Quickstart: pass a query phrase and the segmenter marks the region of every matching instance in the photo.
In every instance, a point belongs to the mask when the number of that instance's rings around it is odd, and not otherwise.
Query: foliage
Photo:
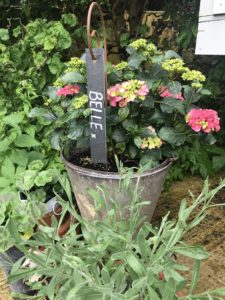
[[[21,238],[26,239],[30,238],[33,233],[36,226],[37,222],[47,211],[45,204],[39,201],[37,196],[33,195],[32,199],[30,195],[26,200],[20,200],[19,197],[15,197],[11,193],[6,195],[0,196],[1,207],[0,212],[0,252],[4,252],[10,248],[10,247],[15,246],[15,241],[14,237],[10,233],[9,228],[9,224],[13,221],[17,228],[18,232],[21,236]],[[39,193],[39,197],[46,196]]]
[[[174,162],[173,167],[169,170],[168,175],[166,179],[166,186],[169,187],[172,182],[176,180],[183,180],[186,175],[191,173],[193,175],[200,175],[205,178],[208,176],[212,176],[218,171],[223,169],[225,165],[225,152],[223,148],[215,145],[207,146],[209,145],[200,144],[196,139],[192,144],[186,145],[178,150],[177,156],[178,160]]]
[[[15,28],[1,29],[0,46],[0,78],[1,82],[0,93],[0,120],[2,125],[0,129],[0,150],[1,156],[0,161],[2,165],[0,172],[0,183],[1,193],[12,192],[16,190],[15,183],[17,177],[24,172],[30,163],[34,160],[42,160],[45,170],[51,169],[55,167],[62,169],[61,163],[58,157],[58,153],[52,150],[50,146],[49,141],[46,137],[47,133],[46,126],[51,124],[55,118],[53,113],[49,113],[44,122],[39,120],[31,122],[28,116],[29,110],[41,104],[44,110],[45,104],[42,95],[42,90],[51,82],[55,79],[64,68],[62,53],[71,46],[72,41],[69,33],[64,26],[63,23],[69,26],[74,26],[76,21],[76,16],[72,14],[62,15],[62,22],[58,21],[51,21],[49,22],[45,19],[37,19],[29,23],[25,26],[21,24]]]
[[[170,50],[164,53],[157,50],[156,46],[142,38],[133,42],[127,47],[128,59],[114,66],[107,64],[108,86],[107,95],[109,103],[107,110],[107,140],[109,160],[114,160],[114,153],[124,162],[131,159],[143,163],[150,160],[153,167],[166,157],[177,156],[182,145],[187,145],[191,146],[195,140],[208,144],[212,144],[216,141],[211,132],[220,130],[218,118],[210,116],[208,120],[207,114],[217,114],[211,110],[196,110],[196,103],[203,95],[210,95],[209,91],[203,88],[202,82],[206,79],[200,72],[189,70],[177,53]],[[47,93],[50,98],[48,111],[40,108],[35,108],[29,113],[33,116],[42,116],[44,121],[52,111],[56,117],[54,124],[55,129],[52,134],[53,147],[57,148],[64,145],[67,140],[71,140],[76,148],[89,147],[89,116],[91,111],[86,100],[86,87],[85,62],[74,57],[68,64],[64,74],[59,77],[52,87],[48,89]],[[206,117],[194,119],[196,112],[205,113]],[[61,111],[57,110],[61,104]]]
[[[61,238],[56,235],[57,226],[54,221],[51,228],[40,227],[40,231],[35,234],[32,240],[22,240],[13,221],[9,222],[10,232],[17,242],[18,248],[24,252],[28,261],[23,264],[23,258],[14,264],[9,280],[13,282],[19,279],[25,279],[37,293],[37,298],[46,297],[50,299],[117,299],[194,299],[221,299],[225,294],[224,288],[206,292],[196,295],[194,291],[200,272],[200,265],[202,260],[208,258],[208,254],[201,246],[188,245],[182,241],[184,234],[199,224],[206,217],[206,210],[212,206],[211,201],[217,192],[225,186],[225,180],[221,182],[219,186],[210,191],[207,180],[199,197],[194,197],[191,193],[192,201],[188,206],[186,199],[182,200],[177,220],[169,220],[169,214],[162,218],[161,225],[157,228],[148,223],[144,223],[140,230],[137,230],[140,219],[138,211],[141,206],[146,204],[139,199],[138,182],[135,190],[128,184],[130,176],[126,175],[121,183],[120,196],[126,190],[130,196],[130,206],[121,208],[118,199],[111,201],[111,205],[108,209],[108,215],[102,220],[96,220],[88,221],[81,218],[74,209],[69,182],[66,178],[60,178],[70,202],[64,202],[62,198],[58,198],[64,208],[70,212],[79,222],[82,226],[82,234],[76,234],[77,224],[71,225],[70,229],[65,236]],[[177,262],[174,254],[185,256],[194,260],[191,284],[187,282],[186,274],[188,267]],[[98,190],[90,190],[94,202],[98,203],[99,207],[107,205],[104,199],[107,191],[98,186]],[[126,221],[124,217],[126,209],[130,209],[130,218]],[[39,249],[40,245],[44,245],[44,249],[41,253]],[[187,292],[181,291],[185,288]]]

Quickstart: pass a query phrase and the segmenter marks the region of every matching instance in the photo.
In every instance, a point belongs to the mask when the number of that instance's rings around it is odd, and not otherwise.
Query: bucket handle
[[[100,5],[96,2],[92,2],[89,8],[87,18],[87,38],[89,51],[92,58],[92,60],[96,60],[96,58],[93,52],[92,45],[92,38],[95,37],[97,42],[97,47],[100,48],[100,39],[99,35],[96,30],[93,30],[91,33],[91,21],[92,13],[94,8],[97,8],[98,11],[100,16],[102,25],[102,29],[104,45],[104,56],[105,64],[107,61],[107,49],[106,34],[105,23],[102,10],[101,9]]]

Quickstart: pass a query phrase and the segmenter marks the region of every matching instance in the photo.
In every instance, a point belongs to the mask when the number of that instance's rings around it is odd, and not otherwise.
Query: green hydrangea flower
[[[130,44],[129,43],[129,47],[133,48],[133,49],[137,50],[141,48],[146,48],[147,44],[147,40],[145,39],[138,39],[134,41]]]
[[[174,59],[168,59],[164,61],[166,62],[163,62],[162,67],[162,68],[168,72],[173,73],[180,73],[184,71],[184,61],[181,59],[176,58]]]
[[[67,67],[66,72],[75,72],[84,73],[86,68],[86,64],[85,61],[84,61],[77,57],[73,57],[67,64]]]
[[[115,70],[120,71],[126,69],[128,65],[128,63],[124,61],[121,61],[121,62],[114,66]]]
[[[64,83],[61,79],[62,78],[58,78],[53,84],[54,87],[61,87],[65,84]]]
[[[157,48],[153,43],[149,43],[147,46],[147,48],[146,48],[148,53],[151,55],[153,55],[157,52]]]
[[[192,87],[197,89],[202,88],[203,85],[199,82],[193,82],[191,85]]]
[[[74,98],[73,107],[76,109],[83,108],[88,101],[88,96],[86,95],[85,95],[78,97]]]
[[[160,138],[156,136],[157,137],[149,137],[145,138],[142,140],[141,149],[151,149],[160,148],[162,144],[162,142]]]
[[[188,81],[203,82],[207,79],[206,78],[200,71],[194,70],[190,70],[182,74],[182,79]]]

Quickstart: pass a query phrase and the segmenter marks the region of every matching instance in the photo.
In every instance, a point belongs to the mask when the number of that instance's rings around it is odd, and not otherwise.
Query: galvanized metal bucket
[[[119,183],[121,179],[120,173],[97,171],[74,165],[66,159],[63,154],[61,156],[67,170],[81,215],[85,218],[90,220],[95,219],[103,219],[107,212],[108,211],[96,211],[94,201],[87,191],[91,188],[94,188],[98,186],[103,186],[107,187],[106,201],[108,201],[110,207],[110,199],[117,201],[123,201],[122,206],[128,206],[130,201],[126,195],[119,195]],[[156,167],[144,172],[141,176],[140,181],[141,199],[145,201],[151,202],[140,209],[140,216],[145,218],[146,221],[151,221],[156,205],[162,190],[163,185],[167,172],[172,164],[172,160],[167,158],[163,163]],[[138,175],[134,173],[131,178],[132,183],[134,186],[138,179]]]

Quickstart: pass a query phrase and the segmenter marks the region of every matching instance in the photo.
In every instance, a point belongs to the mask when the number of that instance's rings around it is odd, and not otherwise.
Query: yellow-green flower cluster
[[[67,67],[66,72],[75,72],[84,73],[86,68],[86,64],[85,61],[84,61],[77,57],[73,57],[67,64]]]
[[[74,98],[73,107],[76,109],[83,108],[88,101],[88,96],[86,95],[85,95],[78,97]]]
[[[130,47],[136,50],[137,50],[141,48],[146,48],[147,44],[147,40],[145,39],[140,38],[142,39],[138,39],[129,44],[129,48]]]
[[[206,78],[200,71],[194,70],[190,70],[182,74],[182,79],[184,80],[198,82],[203,82],[207,79]]]
[[[160,138],[156,136],[157,137],[147,137],[142,140],[141,149],[151,149],[160,148],[162,144],[162,142]]]
[[[149,43],[146,48],[148,53],[151,55],[153,55],[157,52],[157,48],[153,43]]]
[[[163,62],[162,67],[165,70],[171,73],[182,73],[184,70],[184,62],[183,60],[178,58],[173,58],[175,59],[168,59]]]
[[[203,87],[203,85],[199,82],[193,82],[191,85],[193,88],[198,89]]]
[[[128,65],[128,63],[124,61],[121,61],[121,62],[114,66],[115,70],[120,71],[126,69]]]
[[[65,84],[64,83],[61,79],[62,78],[58,78],[53,84],[54,87],[61,87]]]
[[[48,98],[44,103],[44,105],[48,106],[52,103],[52,99]]]
[[[83,115],[85,118],[91,115],[92,112],[90,108],[88,108],[83,111]]]
[[[143,54],[145,55],[143,56],[150,57],[152,55],[159,53],[156,46],[152,43],[147,43],[147,40],[145,39],[140,39],[133,41],[129,46],[134,49],[137,50],[141,49],[144,50]]]

